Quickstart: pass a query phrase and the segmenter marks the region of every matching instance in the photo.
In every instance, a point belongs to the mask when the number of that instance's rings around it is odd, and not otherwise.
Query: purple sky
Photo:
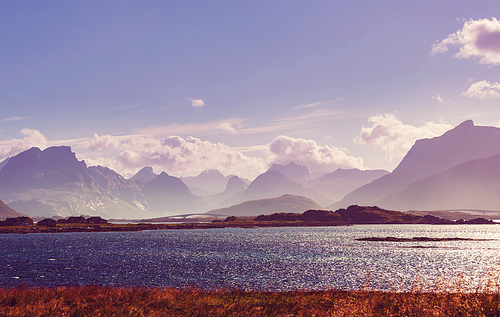
[[[129,177],[145,164],[175,176],[195,175],[208,168],[216,168],[225,174],[234,173],[253,178],[274,162],[284,164],[292,160],[314,171],[332,171],[339,167],[376,168],[393,169],[416,139],[436,136],[467,119],[473,119],[476,125],[500,125],[500,23],[493,15],[498,1],[415,1],[410,4],[400,1],[273,1],[134,1],[3,1],[0,5],[0,160],[33,146],[70,145],[79,159],[85,159],[88,165],[106,165]]]

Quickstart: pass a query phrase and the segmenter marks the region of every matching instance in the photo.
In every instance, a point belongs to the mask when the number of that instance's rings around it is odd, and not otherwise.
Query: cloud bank
[[[100,136],[94,133],[94,137],[89,141],[87,145],[90,150],[99,152],[101,151],[113,149],[117,148],[119,145],[119,141],[111,136],[110,135],[106,135]]]
[[[484,80],[475,83],[471,85],[471,86],[467,91],[462,93],[461,95],[467,97],[472,98],[485,99],[496,98],[500,98],[500,85],[498,82],[492,83],[488,81]]]
[[[350,156],[347,152],[337,147],[326,145],[322,146],[317,144],[314,140],[308,140],[297,138],[293,138],[285,136],[279,136],[269,144],[269,149],[268,160],[269,164],[275,163],[280,164],[287,164],[293,161],[294,163],[307,166],[312,171],[326,171],[331,172],[339,168],[356,168],[363,169],[363,158]]]
[[[263,159],[247,156],[222,143],[214,143],[207,141],[203,141],[194,137],[189,137],[185,139],[178,136],[171,136],[162,141],[149,137],[138,137],[134,138],[127,143],[121,145],[122,150],[117,157],[117,162],[124,168],[128,170],[137,170],[145,166],[151,166],[160,168],[162,170],[179,175],[195,175],[207,169],[217,169],[224,173],[236,173],[240,175],[248,175],[248,171],[257,171],[261,172],[265,170],[266,165]]]
[[[389,161],[402,158],[409,150],[418,139],[427,138],[438,136],[454,127],[448,124],[428,122],[419,127],[404,124],[393,114],[386,114],[382,115],[378,114],[370,117],[368,121],[372,123],[372,127],[362,127],[359,135],[354,141],[360,144],[369,144],[379,146],[385,151],[385,158]]]
[[[465,21],[463,27],[455,33],[451,34],[444,40],[435,42],[432,49],[431,55],[447,52],[450,46],[458,46],[460,51],[453,56],[460,59],[467,59],[469,58],[478,59],[480,64],[492,65],[496,65],[500,64],[500,21],[493,17],[491,20],[487,19],[472,20],[472,19]]]

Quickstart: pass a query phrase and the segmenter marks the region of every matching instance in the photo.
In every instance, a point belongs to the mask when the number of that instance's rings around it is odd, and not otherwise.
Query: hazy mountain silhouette
[[[315,201],[321,205],[326,205],[333,202],[333,199],[312,189],[307,188],[289,179],[277,170],[270,170],[260,175],[250,184],[246,190],[221,203],[218,207],[228,207],[245,201],[269,198],[273,198],[281,196],[285,194],[289,194],[307,197]]]
[[[47,189],[53,188],[58,186],[76,182],[85,184],[88,188],[95,189],[96,186],[87,170],[85,163],[77,160],[75,155],[68,146],[46,148],[43,152],[38,148],[32,148],[17,155],[11,158],[4,167],[0,171],[0,195],[40,188]]]
[[[314,209],[321,209],[321,206],[312,200],[306,197],[286,194],[276,198],[263,199],[248,201],[226,208],[211,210],[210,213],[225,215],[242,216],[251,216],[266,215],[280,212],[291,213],[301,213],[307,210]]]
[[[500,211],[500,155],[496,155],[489,158],[474,160],[455,166],[443,172],[428,177],[422,180],[410,184],[406,190],[389,195],[376,203],[384,208],[388,208],[400,210],[436,210],[469,209],[495,210]]]
[[[347,194],[354,190],[383,176],[389,174],[389,172],[384,170],[370,170],[348,169],[338,169],[333,172],[313,180],[306,183],[305,186],[321,192],[331,197],[336,200],[340,200]]]
[[[0,163],[0,170],[7,164],[10,159],[10,157],[7,157],[6,159],[1,162]]]
[[[289,179],[293,181],[303,185],[310,180],[309,169],[308,171],[307,167],[298,165],[292,162],[291,161],[288,165],[284,165],[274,164],[270,167],[268,171],[276,170],[280,172]]]
[[[140,170],[132,177],[129,179],[135,182],[139,181],[142,182],[146,182],[150,181],[155,178],[159,174],[154,173],[152,167],[145,167]]]
[[[108,194],[118,198],[141,209],[147,209],[149,205],[140,188],[135,182],[128,180],[116,172],[106,167],[100,166],[92,166],[87,169],[97,183],[101,191],[104,191]]]
[[[337,203],[333,204],[329,208],[345,207],[354,204],[370,204],[385,197],[390,194],[404,190],[412,183],[423,179],[431,175],[442,172],[454,166],[471,160],[489,157],[500,153],[500,129],[494,127],[474,126],[473,121],[469,120],[448,131],[441,136],[430,139],[423,139],[416,142],[398,166],[393,172],[359,188],[350,193]]]
[[[19,212],[18,212],[4,203],[4,202],[0,200],[0,220],[4,220],[7,218],[14,218],[18,217],[25,216],[25,215]]]
[[[227,183],[226,188],[223,192],[216,194],[202,197],[209,203],[214,206],[218,205],[219,203],[232,197],[237,194],[246,190],[247,186],[243,180],[237,176],[232,176]]]
[[[171,176],[164,172],[162,173],[150,181],[146,183],[142,191],[147,200],[152,208],[163,216],[187,213],[196,213],[208,211],[210,207],[207,202],[200,197],[193,194],[187,185],[183,183],[181,179]]]
[[[65,207],[56,203],[50,203],[36,199],[32,199],[28,200],[19,200],[11,202],[7,205],[17,211],[25,214],[31,216],[39,216],[48,217],[53,216],[64,215],[67,211]]]
[[[209,194],[214,194],[219,193],[225,190],[228,180],[228,179],[216,169],[210,169],[205,171],[194,177],[181,177],[181,180],[193,190],[193,192],[196,191],[200,193]]]
[[[145,211],[137,206],[127,203],[115,195],[125,194],[130,188],[123,178],[107,168],[98,167],[91,169],[99,181],[94,178],[84,162],[77,160],[75,155],[68,146],[51,147],[42,151],[37,148],[32,148],[11,158],[0,171],[0,197],[9,204],[18,204],[23,206],[40,207],[40,209],[31,209],[29,214],[44,215],[45,210],[51,213],[45,216],[51,216],[56,211],[63,215],[70,215],[89,214],[107,217],[124,217],[142,216],[142,214],[156,216],[154,212]],[[35,199],[44,203],[28,202]]]

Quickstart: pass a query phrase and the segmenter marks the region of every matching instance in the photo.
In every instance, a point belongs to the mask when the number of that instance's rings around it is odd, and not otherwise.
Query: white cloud
[[[466,92],[462,92],[461,96],[472,98],[485,99],[496,98],[500,98],[500,85],[498,82],[492,83],[488,81],[485,80],[474,83],[471,86]]]
[[[378,114],[369,118],[368,121],[372,123],[372,127],[361,127],[360,135],[353,140],[360,144],[368,144],[380,146],[386,152],[386,159],[390,161],[394,159],[398,159],[403,157],[418,139],[436,137],[453,128],[450,124],[429,122],[419,127],[404,124],[393,114],[386,114],[382,115]]]
[[[151,135],[157,137],[165,137],[171,135],[208,135],[215,134],[220,132],[220,127],[228,124],[232,126],[239,125],[244,121],[244,119],[238,118],[226,118],[224,119],[220,119],[208,122],[200,123],[172,124],[164,126],[155,126],[139,129],[135,131],[135,134],[144,135]]]
[[[313,140],[308,140],[283,136],[279,136],[269,144],[269,155],[268,160],[269,164],[273,163],[282,164],[287,164],[293,161],[294,163],[307,166],[312,171],[333,171],[338,168],[356,168],[363,169],[363,158],[350,156],[343,150],[339,148],[327,145],[323,146],[319,145]]]
[[[17,117],[10,117],[2,120],[2,122],[7,122],[20,121],[28,119],[30,117],[19,117],[15,116]]]
[[[493,17],[491,20],[487,19],[472,20],[472,19],[465,21],[463,27],[455,33],[451,34],[444,40],[435,42],[432,49],[431,55],[448,51],[448,46],[458,46],[460,51],[453,56],[462,59],[473,58],[477,58],[481,64],[494,65],[500,64],[500,21]]]
[[[216,127],[216,129],[217,131],[223,133],[237,134],[237,130],[228,122],[225,122]]]
[[[151,137],[137,137],[122,145],[123,151],[118,155],[117,160],[122,167],[129,170],[136,170],[145,166],[152,166],[165,171],[179,175],[195,175],[207,169],[217,169],[224,173],[228,174],[233,173],[247,177],[252,176],[265,170],[266,166],[265,162],[261,159],[253,157],[248,157],[241,152],[237,151],[222,143],[214,143],[191,137],[184,139],[177,136],[172,136],[167,138],[162,142]]]
[[[437,96],[433,96],[432,99],[440,103],[444,103],[444,99],[439,95],[435,95]]]
[[[0,157],[2,160],[9,156],[13,156],[18,154],[23,151],[27,150],[33,147],[38,147],[43,150],[48,146],[48,142],[42,133],[33,129],[25,128],[20,131],[20,134],[24,135],[25,137],[21,139],[13,139],[1,142],[0,145]]]
[[[110,135],[106,135],[100,136],[94,133],[94,135],[92,139],[88,141],[88,148],[92,151],[101,151],[105,150],[114,149],[118,147],[120,142]]]
[[[202,107],[205,105],[205,104],[202,99],[196,99],[188,98],[188,101],[190,101],[193,107],[197,108]]]

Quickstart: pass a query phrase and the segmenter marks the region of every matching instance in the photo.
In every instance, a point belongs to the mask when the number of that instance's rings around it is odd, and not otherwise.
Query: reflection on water
[[[467,287],[473,287],[488,273],[496,270],[500,260],[500,225],[359,225],[346,227],[174,230],[135,232],[98,233],[70,233],[15,235],[0,235],[0,286],[7,287],[22,285],[50,286],[91,284],[125,286],[177,287],[226,288],[272,290],[315,289],[357,289],[364,286],[380,289],[407,290],[420,283],[434,284],[460,277],[468,283]],[[395,242],[366,242],[353,239],[372,236],[383,237],[454,237],[478,239],[496,239],[487,241]]]

